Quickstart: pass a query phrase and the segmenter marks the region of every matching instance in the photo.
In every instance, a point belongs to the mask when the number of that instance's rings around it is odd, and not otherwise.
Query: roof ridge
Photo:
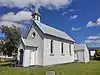
[[[46,26],[50,27],[57,30],[65,33],[65,32],[61,30],[54,27],[50,26],[47,24],[41,23],[44,24]]]
[[[68,34],[63,31],[60,30],[56,28],[52,27],[47,24],[47,25],[42,23],[37,20],[35,20],[35,23],[39,26],[40,30],[42,27],[42,31],[47,34],[49,33],[51,35],[55,34],[53,35],[64,39],[66,38],[68,40],[75,42]],[[48,28],[47,30],[45,29]],[[43,26],[44,26],[44,27],[43,28]],[[55,31],[52,31],[53,30]],[[52,32],[52,33],[51,34],[51,32]]]

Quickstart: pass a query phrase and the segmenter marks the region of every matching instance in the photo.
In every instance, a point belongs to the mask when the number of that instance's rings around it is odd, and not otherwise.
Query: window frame
[[[37,15],[37,20],[39,20],[39,17]]]
[[[54,56],[53,47],[53,42],[55,41],[51,40],[50,43],[50,56]]]
[[[61,55],[64,56],[65,55],[64,52],[64,44],[65,43],[61,42]]]
[[[73,44],[69,43],[69,50],[70,56],[72,54],[71,49],[71,45]]]
[[[61,44],[61,54],[65,53],[64,52],[63,47],[63,41]]]
[[[32,37],[33,39],[36,35],[36,33],[34,32],[32,32]]]

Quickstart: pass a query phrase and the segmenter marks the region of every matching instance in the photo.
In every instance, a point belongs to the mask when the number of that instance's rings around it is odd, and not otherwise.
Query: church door
[[[23,62],[23,57],[24,53],[23,49],[20,49],[20,63],[22,66]]]
[[[78,58],[79,62],[84,62],[85,61],[84,56],[84,51],[80,51],[79,53],[78,51]]]
[[[31,51],[30,54],[30,63],[31,67],[33,65],[35,65],[35,51]]]

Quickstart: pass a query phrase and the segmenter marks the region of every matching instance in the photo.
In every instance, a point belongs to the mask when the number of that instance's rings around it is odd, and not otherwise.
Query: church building
[[[75,41],[69,36],[64,32],[57,29],[49,26],[42,23],[41,23],[40,19],[41,19],[40,13],[38,12],[38,8],[35,8],[35,10],[33,14],[32,15],[32,23],[31,28],[30,28],[26,37],[22,37],[21,40],[20,47],[19,45],[18,52],[18,59],[22,65],[24,67],[35,66],[35,65],[39,66],[43,66],[54,65],[59,64],[70,63],[74,62],[74,45]]]

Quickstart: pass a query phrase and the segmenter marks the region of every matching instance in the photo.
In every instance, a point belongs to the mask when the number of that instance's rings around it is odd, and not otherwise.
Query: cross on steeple
[[[35,6],[34,13],[32,15],[33,19],[36,20],[40,21],[40,17],[39,8],[39,6],[37,2]]]

